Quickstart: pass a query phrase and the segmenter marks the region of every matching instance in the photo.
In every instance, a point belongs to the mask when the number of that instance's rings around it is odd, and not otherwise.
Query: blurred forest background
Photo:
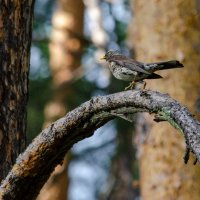
[[[108,49],[120,49],[123,54],[136,58],[137,60],[149,62],[172,59],[177,59],[184,63],[185,67],[182,71],[178,70],[160,73],[165,79],[148,82],[147,87],[156,90],[169,94],[186,105],[198,117],[199,104],[200,58],[199,0],[176,0],[172,1],[162,0],[153,0],[149,1],[141,0],[60,0],[36,0],[35,4],[32,45],[31,50],[31,62],[29,88],[28,121],[28,139],[29,143],[45,127],[82,103],[97,95],[104,95],[116,92],[122,91],[127,84],[113,78],[108,69],[105,62],[99,61]],[[95,135],[76,144],[65,158],[63,165],[56,167],[55,171],[40,193],[37,199],[42,200],[62,200],[66,199],[73,200],[120,200],[147,199],[192,199],[199,199],[200,193],[200,171],[198,165],[193,166],[191,161],[187,166],[183,162],[183,157],[185,145],[182,137],[178,132],[165,123],[155,124],[149,116],[140,114],[134,117],[136,123],[132,124],[121,119],[114,120],[96,131]]]

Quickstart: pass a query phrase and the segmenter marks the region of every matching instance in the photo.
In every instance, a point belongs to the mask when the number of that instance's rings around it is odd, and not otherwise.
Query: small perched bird
[[[144,84],[144,89],[147,83],[143,80],[146,79],[159,79],[163,77],[153,72],[160,70],[171,69],[176,68],[180,68],[185,67],[179,61],[175,60],[161,62],[151,63],[145,63],[139,62],[127,57],[127,56],[120,54],[118,50],[114,51],[115,50],[110,50],[101,59],[105,59],[109,64],[109,68],[112,73],[117,79],[125,81],[131,82],[129,86],[124,89],[126,90],[130,88],[132,89],[136,82],[143,82]]]

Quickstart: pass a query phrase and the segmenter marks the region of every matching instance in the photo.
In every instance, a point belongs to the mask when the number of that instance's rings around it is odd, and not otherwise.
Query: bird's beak
[[[102,60],[106,59],[106,57],[104,56],[101,58],[99,59]]]

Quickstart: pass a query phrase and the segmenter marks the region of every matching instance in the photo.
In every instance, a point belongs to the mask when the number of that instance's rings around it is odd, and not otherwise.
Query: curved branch
[[[158,92],[148,91],[133,90],[105,96],[101,96],[95,97],[81,105],[77,108],[70,112],[64,117],[53,123],[47,128],[42,131],[27,148],[24,153],[20,155],[12,169],[3,182],[0,188],[0,199],[34,199],[37,195],[43,185],[47,180],[56,165],[61,164],[65,154],[75,143],[83,139],[92,135],[96,129],[103,125],[110,120],[118,116],[122,117],[137,112],[147,112],[156,114],[156,121],[161,121],[165,120],[178,129],[184,134],[186,140],[187,148],[195,154],[199,162],[200,160],[200,123],[196,120],[195,120],[186,107],[182,106],[175,100],[166,94],[162,94]]]

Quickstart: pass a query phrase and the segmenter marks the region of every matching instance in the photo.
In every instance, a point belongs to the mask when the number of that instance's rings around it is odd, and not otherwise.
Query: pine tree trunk
[[[130,33],[132,41],[136,51],[136,58],[140,61],[150,62],[173,59],[177,59],[183,63],[186,68],[163,71],[159,73],[165,79],[155,80],[149,80],[147,83],[147,88],[160,91],[169,94],[187,106],[198,117],[197,110],[199,93],[200,75],[199,67],[200,59],[200,29],[196,7],[196,0],[176,0],[172,1],[164,0],[160,1],[156,0],[147,1],[143,0],[135,0],[133,5],[134,11],[134,30]],[[192,162],[195,158],[191,158],[190,162],[185,166],[183,159],[185,147],[183,136],[164,122],[158,124],[152,123],[152,118],[148,117],[148,124],[143,124],[143,133],[146,133],[146,139],[140,147],[140,166],[142,199],[155,200],[165,199],[166,200],[179,199],[183,200],[190,199],[199,199],[200,193],[200,169],[198,165],[194,166]]]
[[[58,0],[58,8],[55,12],[52,19],[53,27],[51,38],[50,46],[50,61],[53,81],[54,95],[53,99],[48,103],[45,109],[45,116],[46,120],[45,125],[46,126],[53,121],[63,116],[67,112],[67,108],[66,101],[68,97],[72,98],[73,92],[70,84],[76,76],[76,71],[78,67],[80,67],[81,62],[82,48],[81,40],[79,39],[83,37],[83,16],[84,8],[82,0]],[[64,162],[62,166],[56,166],[55,170],[41,191],[39,196],[38,196],[37,200],[65,200],[67,199],[69,179],[67,173],[69,159],[67,155]]]
[[[24,150],[26,141],[26,108],[27,104],[28,82],[29,63],[31,38],[32,26],[33,0],[25,0],[21,1],[15,0],[1,0],[0,3],[0,182],[5,177],[15,162],[17,156]]]

